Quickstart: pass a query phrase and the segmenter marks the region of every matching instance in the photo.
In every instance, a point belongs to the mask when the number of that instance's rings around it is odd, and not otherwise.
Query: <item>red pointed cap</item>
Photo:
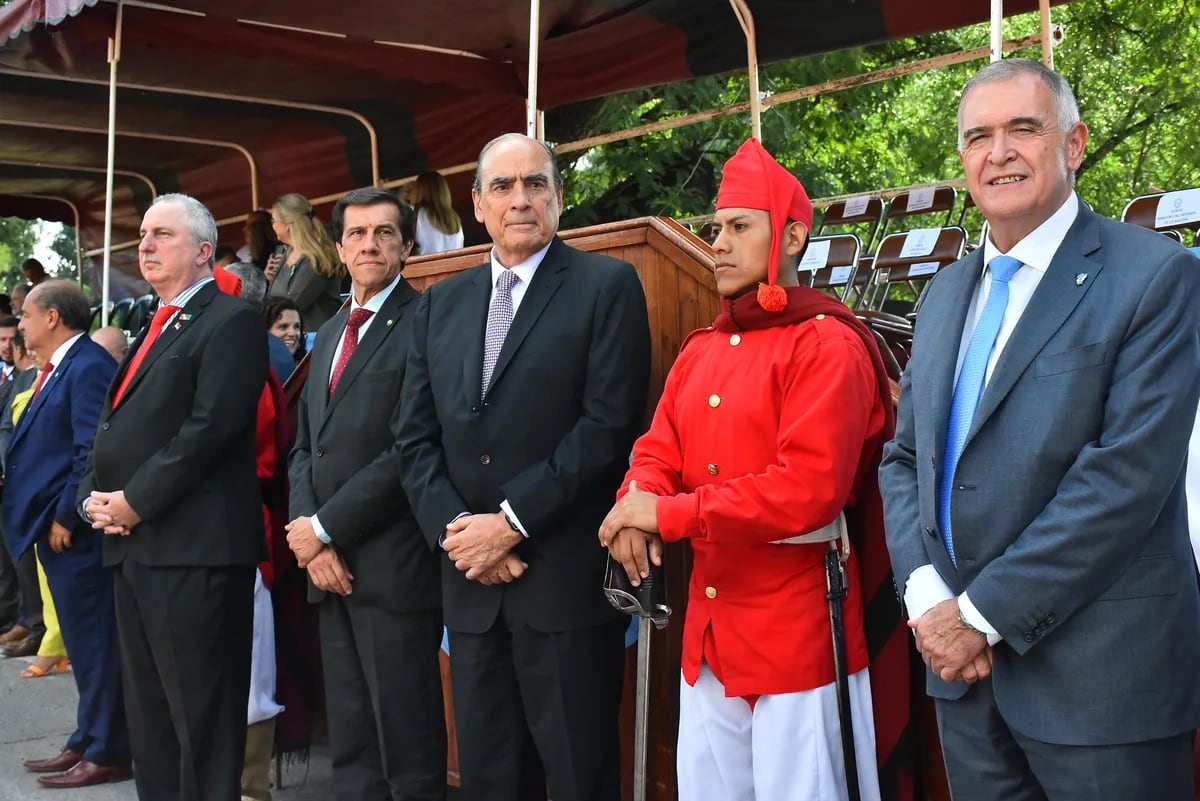
[[[782,290],[770,290],[777,285],[780,243],[785,225],[790,220],[802,223],[811,231],[813,216],[812,203],[799,180],[775,160],[755,138],[749,138],[739,149],[736,154],[725,163],[715,209],[732,208],[748,208],[768,211],[771,219],[773,240],[768,268],[768,286],[759,285],[759,303],[769,311],[781,311],[787,303]]]

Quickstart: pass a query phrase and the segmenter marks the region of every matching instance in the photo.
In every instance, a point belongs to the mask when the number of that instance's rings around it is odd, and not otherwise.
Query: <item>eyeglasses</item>
[[[274,224],[290,224],[289,222],[284,220],[275,218],[271,218],[271,222]]]

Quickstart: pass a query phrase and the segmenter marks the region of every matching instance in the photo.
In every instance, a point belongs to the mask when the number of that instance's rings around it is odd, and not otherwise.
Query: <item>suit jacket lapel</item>
[[[343,371],[334,394],[329,400],[325,413],[326,418],[346,393],[371,356],[392,331],[404,307],[414,299],[416,293],[406,281],[401,279],[383,304],[355,349]]]
[[[161,332],[155,341],[133,377],[124,394],[125,399],[135,391],[152,365],[172,347],[173,343],[196,323],[198,318],[219,291],[215,280],[201,288]],[[146,331],[128,354],[121,371],[110,387],[110,405],[112,391],[120,385],[124,372],[137,348],[140,348],[148,331]]]
[[[491,387],[495,386],[501,378],[507,366],[563,281],[562,274],[568,266],[564,244],[556,237],[535,273],[517,311],[504,342],[491,378]],[[479,381],[483,380],[481,367]],[[479,361],[482,366],[482,349]]]
[[[38,411],[45,403],[48,396],[54,392],[69,368],[83,341],[88,336],[85,334],[72,345],[60,364],[56,366],[45,384],[26,408],[17,424],[10,441],[10,447],[25,435]]]
[[[953,395],[958,353],[971,300],[983,268],[983,249],[977,249],[961,263],[961,268],[949,269],[937,277],[949,294],[947,312],[936,317],[928,315],[920,320],[922,326],[931,326],[931,331],[922,333],[945,351],[940,358],[933,360],[939,367],[922,391],[929,393],[925,407],[931,410],[931,430],[935,439],[933,448],[935,477],[940,478],[942,455],[944,451],[950,409]]]
[[[1102,269],[1102,262],[1088,256],[1100,247],[1099,230],[1094,213],[1081,204],[1078,217],[1062,243],[1000,355],[981,397],[964,447],[995,410],[1048,341],[1062,326],[1093,284],[1094,280],[1077,282],[1076,276],[1083,272],[1094,279]]]
[[[482,362],[487,320],[489,310],[492,288],[490,259],[486,264],[476,270],[476,275],[470,283],[470,288],[460,307],[462,311],[460,333],[465,342],[463,370],[463,385],[468,393],[468,408],[474,407],[480,400],[482,393]]]
[[[324,327],[327,332],[325,336],[318,335],[313,352],[310,357],[310,370],[307,386],[312,407],[310,411],[311,419],[323,421],[328,410],[329,398],[328,389],[332,371],[334,357],[349,316],[349,307],[341,309],[332,319],[333,324]]]

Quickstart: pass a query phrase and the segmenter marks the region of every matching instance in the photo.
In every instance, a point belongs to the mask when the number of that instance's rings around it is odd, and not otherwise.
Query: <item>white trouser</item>
[[[753,709],[743,698],[726,698],[723,686],[707,666],[703,664],[696,686],[690,686],[681,677],[679,733],[677,751],[679,801],[847,801],[847,796],[835,683],[804,692],[760,696]],[[876,761],[869,673],[865,669],[851,676],[849,681],[860,792],[863,801],[879,801],[880,795]]]
[[[261,571],[256,569],[256,580],[254,594],[254,606],[251,673],[247,720],[249,725],[273,718],[284,709],[275,702],[276,677],[274,627],[270,593],[263,582]]]

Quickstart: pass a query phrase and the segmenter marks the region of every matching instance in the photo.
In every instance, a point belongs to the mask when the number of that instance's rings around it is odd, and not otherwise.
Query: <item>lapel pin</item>
[[[1086,281],[1088,277],[1088,273],[1080,273],[1075,276],[1075,282],[1077,286],[1081,286]]]
[[[386,326],[390,327],[393,323],[393,321],[392,319],[388,319],[386,322]]]
[[[181,322],[177,321],[174,325],[173,328],[176,330],[180,330],[182,326]]]
[[[178,317],[178,321],[184,322],[189,321],[192,317],[192,315],[187,313],[181,313]]]

